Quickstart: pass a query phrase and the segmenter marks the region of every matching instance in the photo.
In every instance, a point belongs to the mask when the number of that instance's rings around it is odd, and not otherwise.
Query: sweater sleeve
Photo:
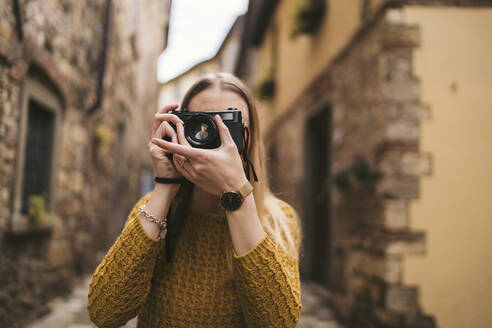
[[[298,257],[294,258],[288,256],[281,246],[276,246],[274,239],[266,232],[264,237],[259,243],[246,253],[240,256],[233,249],[233,283],[238,294],[247,327],[295,327],[302,311]],[[281,207],[287,217],[287,225],[292,232],[297,253],[299,249],[300,235],[298,217],[289,205],[281,201]]]
[[[99,327],[119,327],[132,318],[136,316],[150,289],[150,284],[160,245],[159,240],[148,236],[140,223],[138,206],[148,203],[151,192],[140,199],[133,208],[129,215],[122,232],[96,269],[93,275],[88,296],[88,309],[91,320]]]

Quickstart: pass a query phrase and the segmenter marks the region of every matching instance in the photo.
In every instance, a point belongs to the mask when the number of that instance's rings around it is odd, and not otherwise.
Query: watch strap
[[[241,186],[237,192],[240,194],[243,199],[244,199],[253,191],[253,187],[252,184],[248,181],[242,186]]]

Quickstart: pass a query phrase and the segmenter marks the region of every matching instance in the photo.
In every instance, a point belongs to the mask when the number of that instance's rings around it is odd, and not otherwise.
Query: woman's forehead
[[[229,90],[223,90],[216,88],[210,88],[202,91],[193,97],[189,103],[188,108],[189,111],[214,111],[225,110],[232,107],[241,110],[243,119],[249,124],[249,116],[247,103],[241,96],[234,92]]]

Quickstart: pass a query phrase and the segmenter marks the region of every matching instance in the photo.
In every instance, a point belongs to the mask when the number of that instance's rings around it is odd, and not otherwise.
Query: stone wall
[[[169,1],[148,2],[122,1],[9,1],[0,1],[0,264],[0,327],[19,327],[46,312],[45,304],[52,298],[68,292],[75,277],[92,271],[106,249],[118,234],[131,207],[142,193],[141,180],[152,167],[145,147],[153,114],[157,106],[156,60],[165,45],[168,19]],[[52,188],[54,220],[47,226],[15,229],[14,210],[15,186],[20,172],[16,165],[20,158],[19,145],[21,138],[22,95],[27,79],[35,79],[52,91],[62,105],[60,144]],[[105,22],[108,2],[110,8],[107,26]],[[106,44],[106,58],[102,53]]]
[[[425,233],[408,230],[408,203],[419,196],[419,176],[430,173],[430,156],[419,152],[419,122],[428,117],[428,110],[419,100],[419,83],[412,73],[412,49],[419,44],[419,26],[406,26],[399,23],[397,9],[384,9],[365,25],[349,44],[278,121],[266,135],[267,148],[271,156],[270,170],[276,191],[295,206],[304,216],[305,248],[301,264],[304,278],[312,278],[313,261],[330,261],[324,282],[333,293],[332,303],[348,327],[433,327],[433,320],[419,312],[417,287],[403,285],[401,281],[401,259],[407,254],[420,254],[425,251]],[[308,153],[306,144],[307,122],[323,108],[329,108],[332,126],[326,126],[330,138],[329,147],[326,151],[332,165],[326,193],[318,194],[330,207],[327,216],[326,238],[329,242],[329,259],[312,258],[317,251],[311,240],[314,235],[310,226],[313,222],[309,215],[309,186],[306,180],[306,159],[314,155]],[[366,178],[357,179],[351,172],[344,183],[335,183],[341,172],[361,156],[367,160],[371,171]]]

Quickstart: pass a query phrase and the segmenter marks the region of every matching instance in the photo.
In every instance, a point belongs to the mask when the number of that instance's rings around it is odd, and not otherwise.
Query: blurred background
[[[179,103],[187,88],[204,72],[229,71],[244,79],[258,100],[272,188],[277,195],[295,206],[301,217],[304,239],[300,263],[302,283],[303,314],[297,327],[323,327],[492,328],[492,145],[492,1],[486,0],[135,0],[0,0],[0,327],[92,327],[85,310],[89,277],[121,230],[129,212],[138,198],[153,189],[153,170],[146,146],[153,113],[166,104]]]

